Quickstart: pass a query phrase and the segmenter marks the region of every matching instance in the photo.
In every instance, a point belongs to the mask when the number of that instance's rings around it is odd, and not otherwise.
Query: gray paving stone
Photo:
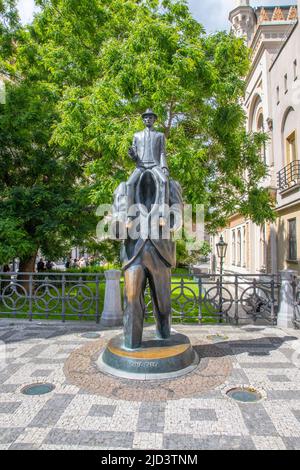
[[[290,382],[291,380],[285,375],[269,375],[268,378],[271,382],[275,383],[280,382]]]
[[[46,408],[42,408],[28,425],[28,427],[41,428],[45,428],[49,427],[54,426],[56,425],[64,410],[60,409]]]
[[[127,449],[131,449],[133,445],[134,433],[132,432],[123,432],[101,431],[93,431],[89,430],[87,431],[79,430],[71,431],[58,428],[55,428],[50,431],[42,444],[63,445],[82,445],[91,446],[112,447],[110,446]]]
[[[54,394],[46,403],[44,408],[64,409],[69,405],[74,398],[75,395],[69,394]]]
[[[300,402],[300,390],[268,390],[267,394],[269,400],[299,400]]]
[[[35,371],[31,374],[31,377],[49,377],[49,376],[52,372],[52,370],[40,369],[39,369]]]
[[[6,332],[1,333],[3,332],[1,332],[0,336],[0,340],[4,342],[6,342],[6,341],[11,339],[14,335],[16,335],[17,332],[15,331],[10,331]]]
[[[38,450],[38,446],[34,445],[35,444],[21,443],[15,443],[11,445],[8,450],[19,450],[24,451],[29,450],[27,451],[34,450]]]
[[[291,360],[293,356],[295,353],[295,351],[293,349],[284,347],[282,347],[279,349],[280,353],[284,355],[286,359]]]
[[[296,367],[297,366],[290,362],[265,362],[267,363],[259,362],[254,362],[256,363],[251,362],[249,363],[240,361],[239,364],[245,369],[249,369],[247,368],[254,369],[295,369]]]
[[[15,412],[19,407],[21,404],[21,402],[0,402],[0,414],[11,414]]]
[[[292,410],[292,412],[298,421],[300,422],[300,410]]]
[[[190,420],[193,421],[218,421],[217,415],[215,411],[210,409],[190,409]]]
[[[233,370],[230,376],[229,380],[239,384],[240,385],[245,384],[249,384],[249,379],[246,374],[242,369],[233,369]]]
[[[47,344],[38,344],[29,349],[27,352],[22,355],[22,357],[27,358],[34,358],[38,356],[50,346]]]
[[[20,435],[24,430],[24,428],[0,428],[0,444],[9,444],[14,442]]]
[[[54,359],[46,358],[31,358],[31,362],[34,364],[42,365],[55,364],[60,364],[65,362],[65,358],[52,358]]]
[[[89,416],[96,417],[113,417],[114,414],[116,409],[116,406],[104,405],[92,405],[92,406],[88,414]]]
[[[164,428],[165,414],[165,403],[158,403],[142,403],[139,411],[139,415],[137,427],[137,432],[144,432],[159,433],[163,432]]]
[[[283,440],[287,450],[300,450],[300,438],[296,437],[295,438],[289,437],[290,438],[282,437],[282,441]]]
[[[262,404],[258,403],[253,404],[238,404],[245,423],[248,429],[250,434],[258,436],[278,436],[278,433],[271,419]]]
[[[29,424],[28,427],[46,428],[47,427],[55,426],[59,419],[73,399],[75,397],[72,395],[68,395],[58,394],[46,402],[42,409],[40,410]]]
[[[239,449],[246,450],[256,450],[255,446],[251,438],[246,438],[235,436],[215,436],[217,435],[206,436],[202,438],[194,438],[190,436],[179,434],[169,434],[164,436],[163,445],[163,449],[168,450],[232,450],[230,449],[239,450]]]
[[[19,385],[17,384],[0,384],[0,393],[12,393],[16,392],[19,387]]]

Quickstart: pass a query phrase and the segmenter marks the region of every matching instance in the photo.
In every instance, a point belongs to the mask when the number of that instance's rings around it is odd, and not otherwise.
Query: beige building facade
[[[262,156],[269,169],[268,175],[261,184],[268,189],[276,200],[276,222],[258,226],[249,220],[244,219],[238,215],[233,215],[222,235],[228,244],[228,248],[224,266],[226,271],[242,273],[274,273],[280,270],[289,268],[300,272],[300,94],[300,25],[298,21],[298,5],[279,7],[271,6],[252,8],[247,0],[239,0],[229,16],[233,31],[236,36],[244,38],[252,53],[252,66],[246,81],[246,90],[244,105],[247,118],[247,128],[249,132],[263,131],[268,134],[269,140],[262,150]],[[211,238],[213,250],[221,234]]]

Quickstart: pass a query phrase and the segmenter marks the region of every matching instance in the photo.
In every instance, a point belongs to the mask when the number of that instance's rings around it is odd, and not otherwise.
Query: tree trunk
[[[20,260],[19,269],[19,273],[21,273],[22,274],[18,274],[17,279],[18,282],[26,291],[28,293],[30,289],[30,277],[29,273],[34,273],[35,271],[35,261],[36,263],[37,252],[32,255],[26,258],[24,258]]]

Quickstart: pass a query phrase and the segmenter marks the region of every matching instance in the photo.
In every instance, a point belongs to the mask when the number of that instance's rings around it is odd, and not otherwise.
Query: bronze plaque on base
[[[198,365],[199,361],[198,357],[192,346],[188,337],[174,331],[171,334],[170,338],[162,340],[156,336],[156,332],[152,330],[144,332],[142,344],[140,348],[132,350],[125,347],[123,334],[117,336],[110,340],[106,348],[102,353],[98,361],[98,366],[102,371],[114,376],[128,378],[146,380],[174,378],[189,373]]]

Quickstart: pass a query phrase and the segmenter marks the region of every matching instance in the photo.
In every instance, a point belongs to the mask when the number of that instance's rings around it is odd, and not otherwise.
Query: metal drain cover
[[[239,387],[229,390],[226,394],[226,395],[236,401],[247,403],[252,403],[260,401],[263,398],[261,393],[255,389],[254,388],[246,387]]]
[[[42,395],[52,392],[55,388],[56,387],[52,384],[46,384],[38,383],[40,384],[35,384],[29,385],[23,388],[21,392],[22,394],[31,396]]]
[[[92,339],[97,339],[101,337],[101,334],[94,332],[89,332],[81,334],[82,339],[83,338]]]
[[[219,342],[226,341],[230,338],[228,336],[216,334],[212,334],[214,335],[209,335],[208,334],[207,339],[214,342]]]

